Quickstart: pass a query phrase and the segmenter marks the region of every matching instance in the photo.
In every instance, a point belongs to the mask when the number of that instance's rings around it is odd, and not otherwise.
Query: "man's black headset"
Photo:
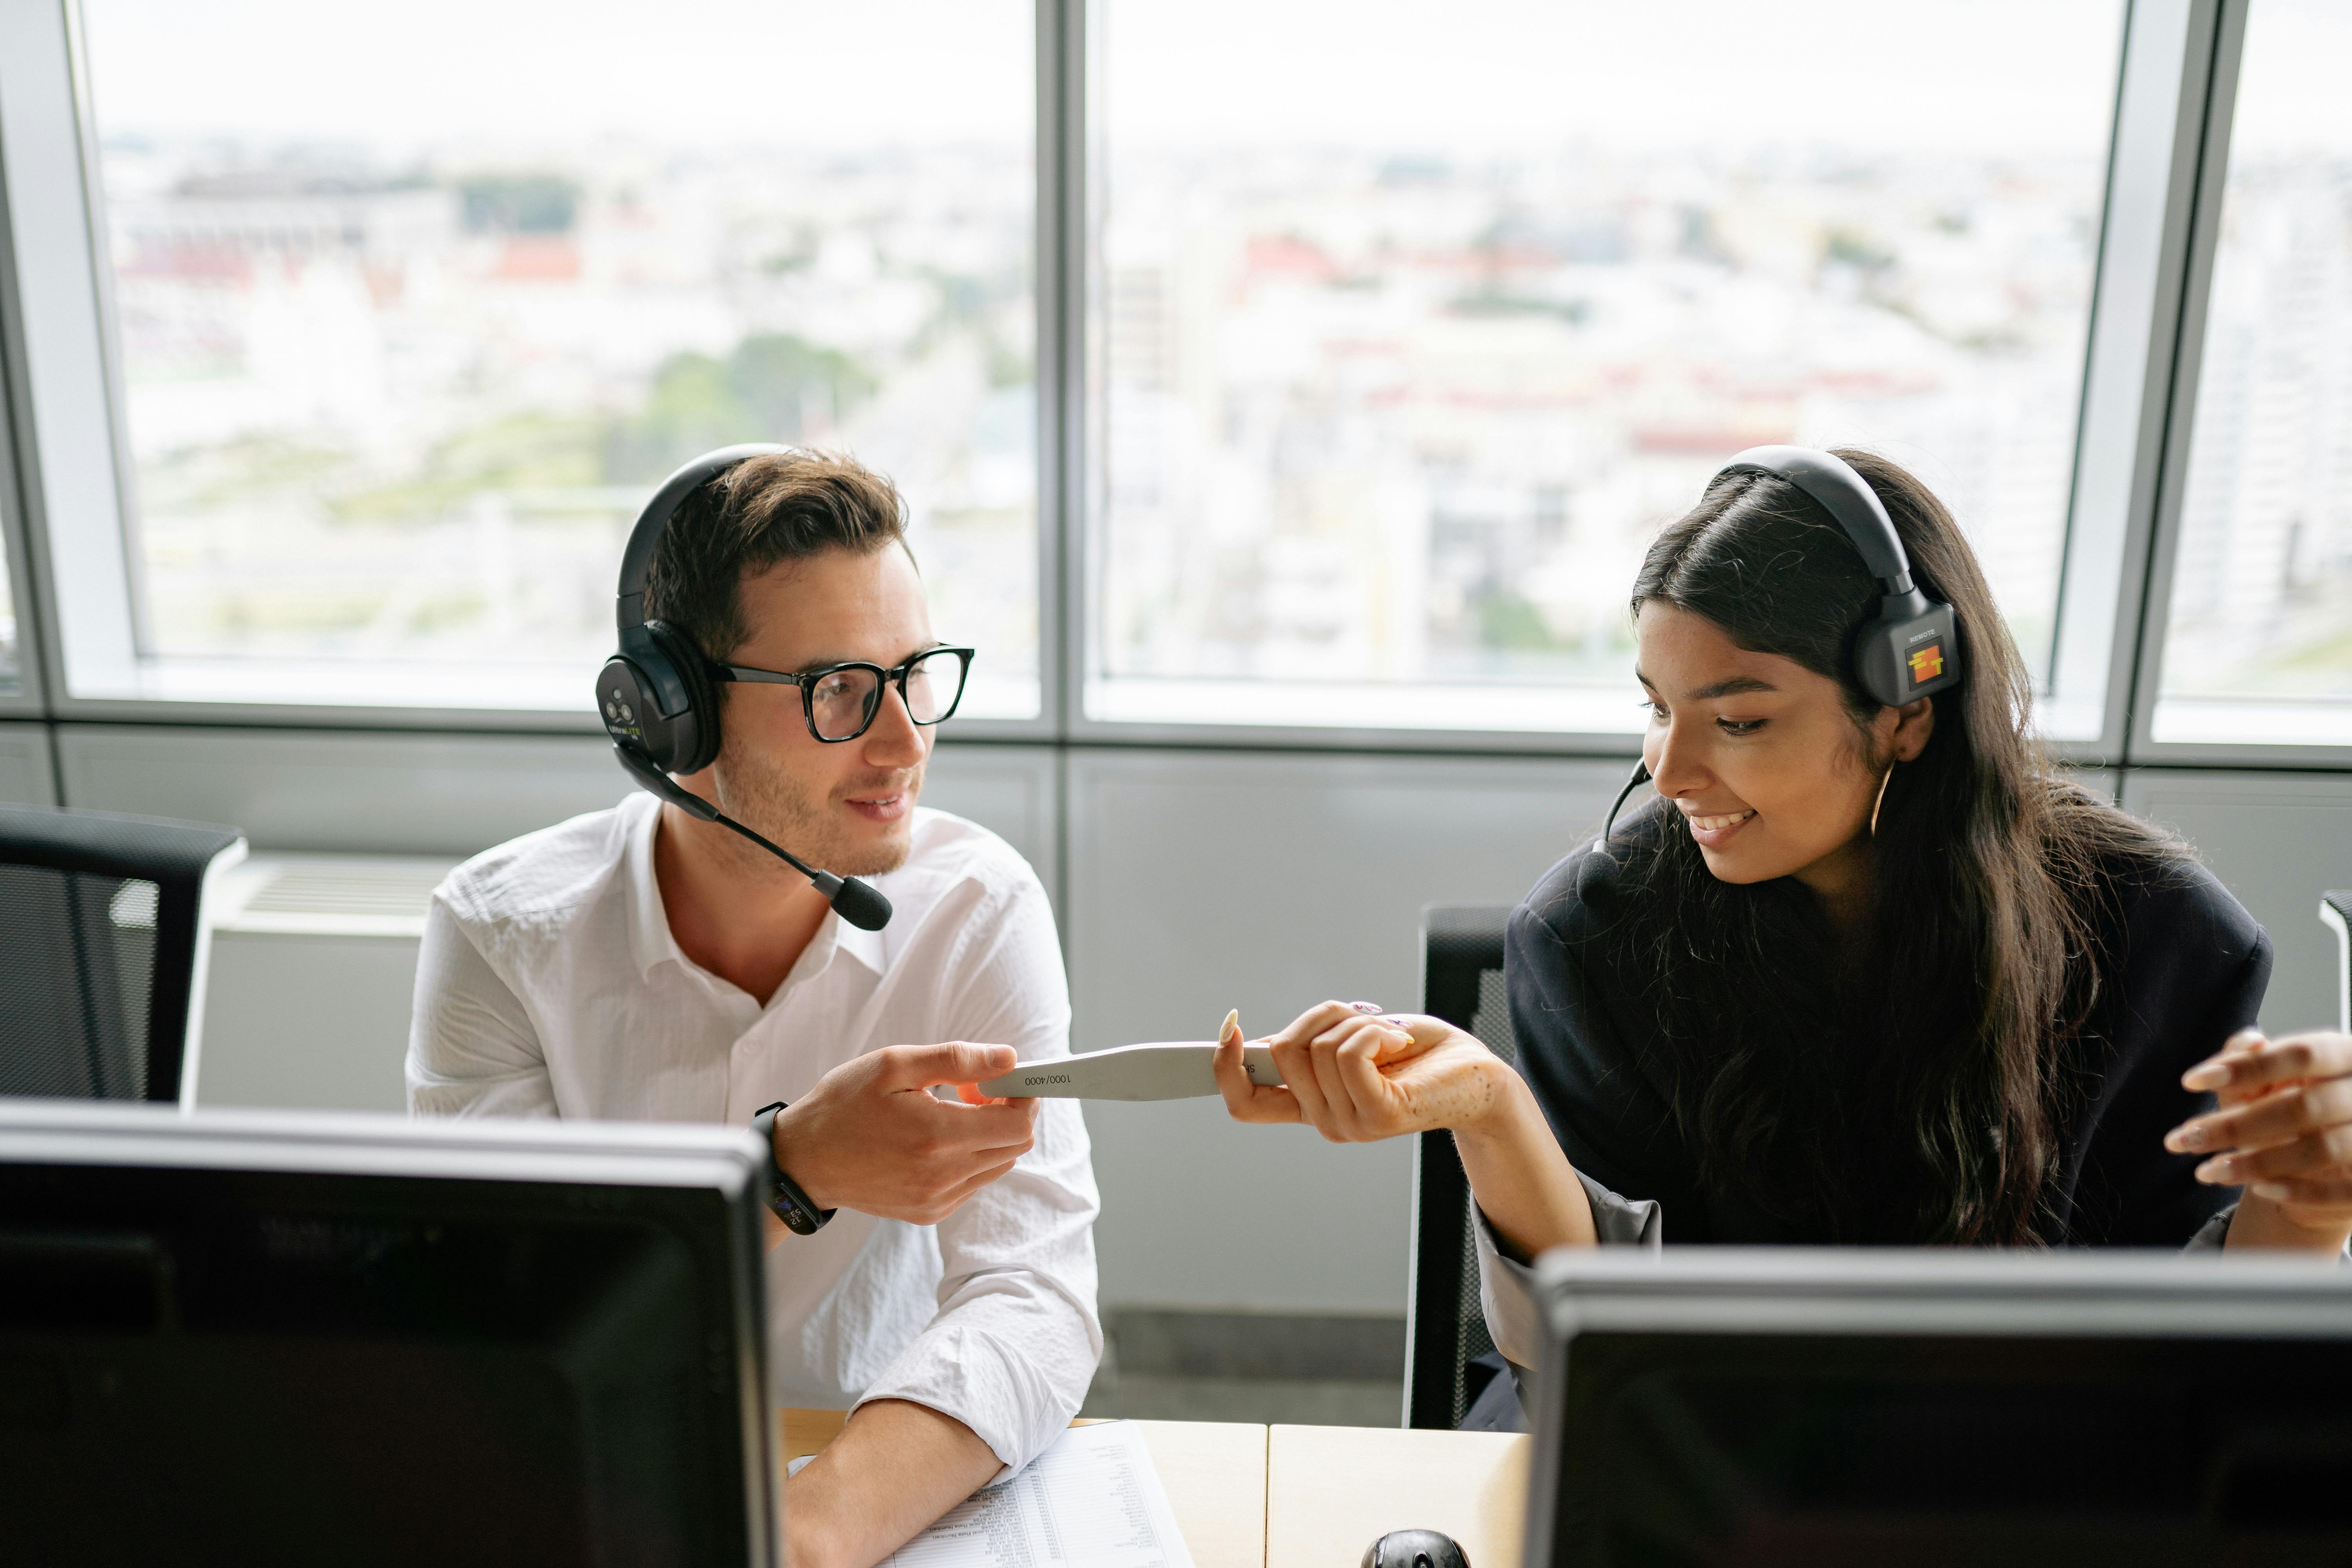
[[[642,788],[702,820],[719,823],[780,858],[805,877],[848,923],[871,931],[884,928],[893,912],[887,898],[865,881],[815,868],[677,784],[669,774],[697,773],[718,757],[720,739],[719,697],[704,651],[684,631],[644,616],[646,584],[665,527],[688,495],[746,458],[793,451],[785,446],[752,443],[714,450],[684,465],[666,479],[642,510],[625,550],[617,596],[618,650],[605,663],[595,682],[597,706],[622,766]]]
[[[1707,483],[1734,473],[1766,473],[1790,481],[1822,506],[1838,522],[1879,584],[1883,595],[1878,616],[1862,627],[1855,647],[1853,673],[1858,683],[1882,704],[1896,707],[1957,686],[1961,675],[1952,605],[1927,598],[1913,583],[1906,549],[1879,497],[1849,464],[1829,452],[1790,446],[1764,446],[1737,453]],[[1645,763],[1639,763],[1612,807],[1601,839],[1605,843],[1627,796],[1651,776]]]

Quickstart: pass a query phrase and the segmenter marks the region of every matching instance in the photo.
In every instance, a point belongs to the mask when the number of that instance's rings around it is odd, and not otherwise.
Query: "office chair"
[[[2352,1034],[2352,889],[2324,891],[2319,909],[2319,919],[2335,932],[2338,945],[2338,1029]]]
[[[204,900],[212,878],[246,858],[246,841],[231,828],[94,812],[0,805],[0,951],[8,960],[0,975],[0,1094],[193,1103],[209,942]]]
[[[1495,1372],[1469,1364],[1495,1349],[1481,1309],[1468,1182],[1450,1132],[1436,1130],[1417,1135],[1404,1425],[1418,1428],[1454,1429]],[[1503,984],[1504,933],[1511,906],[1428,906],[1423,919],[1423,989],[1421,1010],[1472,1033],[1508,1062],[1517,1058]]]

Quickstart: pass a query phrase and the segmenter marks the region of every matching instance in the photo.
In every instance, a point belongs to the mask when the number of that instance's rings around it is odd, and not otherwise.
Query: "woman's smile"
[[[1684,814],[1694,838],[1703,848],[1720,847],[1758,814],[1752,807],[1722,814],[1704,814],[1684,808]]]

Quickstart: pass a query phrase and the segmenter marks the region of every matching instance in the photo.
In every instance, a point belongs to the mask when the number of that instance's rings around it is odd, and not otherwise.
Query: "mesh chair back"
[[[179,1100],[199,1019],[205,950],[202,900],[208,874],[242,858],[245,841],[234,829],[99,813],[0,805],[0,950],[9,961],[0,974],[0,1095]]]
[[[1406,1398],[1408,1426],[1451,1429],[1458,1425],[1475,1394],[1465,1380],[1466,1363],[1494,1349],[1480,1304],[1469,1185],[1449,1131],[1423,1132],[1417,1138]],[[1423,1011],[1471,1032],[1507,1061],[1517,1062],[1503,981],[1504,931],[1512,906],[1431,906],[1423,913]]]

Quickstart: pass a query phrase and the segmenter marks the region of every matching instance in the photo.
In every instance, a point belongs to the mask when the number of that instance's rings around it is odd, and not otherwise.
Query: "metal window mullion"
[[[2182,286],[2161,430],[2147,556],[2130,671],[2126,754],[2131,762],[2150,763],[2152,720],[2161,684],[2163,654],[2180,538],[2179,523],[2198,399],[2211,282],[2226,188],[2235,99],[2250,0],[2218,0],[2213,48],[2206,82],[2199,155],[2187,204]]]
[[[2129,753],[2136,764],[2200,763],[2211,765],[2285,767],[2343,766],[2352,759],[2352,747],[2273,743],[2158,742],[2152,732],[2159,702],[2200,389],[2210,300],[2225,202],[2235,100],[2252,0],[2221,0],[2222,13],[2209,104],[2208,127],[2189,249],[2188,271],[2147,588],[2133,690]]]
[[[19,461],[18,413],[25,405],[14,348],[19,341],[12,270],[9,258],[5,180],[0,180],[0,570],[5,570],[8,593],[7,606],[16,619],[16,668],[12,679],[0,685],[0,719],[41,719],[47,717],[47,651],[41,629],[45,620],[34,592],[36,578],[24,524],[30,485],[30,471]]]
[[[114,471],[117,509],[133,658],[142,661],[155,655],[140,509],[137,467],[128,425],[127,374],[111,259],[110,226],[85,26],[79,0],[68,0],[64,9],[75,110],[75,125],[86,207],[95,304]]]
[[[1088,512],[1087,271],[1089,213],[1087,0],[1036,0],[1037,50],[1038,361],[1040,499],[1040,677],[1044,715],[1056,741],[1068,739],[1082,704],[1087,618],[1086,555]]]
[[[2223,0],[2134,0],[2127,14],[2063,566],[2051,671],[2053,703],[2096,706],[2096,734],[2060,743],[2062,756],[2084,763],[2117,763],[2125,759],[2171,394]]]
[[[134,686],[137,652],[123,544],[96,257],[68,0],[0,5],[0,195],[5,195],[6,251],[0,310],[26,575],[43,675],[44,710],[52,718],[68,715],[78,704],[71,679],[122,690]]]
[[[5,484],[0,487],[0,564],[5,564],[17,637],[17,668],[13,688],[0,690],[0,715],[42,719],[49,716],[47,699],[58,654],[45,633],[53,607],[42,592],[44,562],[38,560],[31,519],[41,510],[29,374],[13,203],[10,196],[8,115],[0,114],[0,468],[5,468]]]

